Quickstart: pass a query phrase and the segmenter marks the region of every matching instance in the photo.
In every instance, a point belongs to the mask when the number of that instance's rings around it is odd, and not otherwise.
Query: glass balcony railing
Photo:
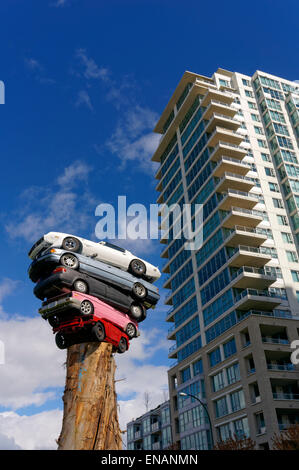
[[[269,273],[264,270],[264,268],[257,268],[249,266],[242,266],[241,268],[231,274],[231,280],[232,280],[238,276],[243,273],[249,273],[262,275],[266,276],[277,277],[275,273]]]
[[[276,292],[272,292],[267,290],[261,290],[246,288],[248,289],[244,289],[241,293],[237,294],[234,297],[236,303],[244,297],[249,295],[262,297],[277,298],[281,298],[285,299],[287,297],[285,296],[279,296]],[[264,314],[263,313],[262,311],[257,311],[255,312],[260,312],[260,314]],[[270,312],[264,312],[266,314]]]
[[[267,337],[262,337],[262,342],[264,343],[281,344],[287,345],[289,344],[289,340],[285,338],[281,338]]]
[[[270,370],[287,371],[294,371],[296,370],[294,364],[290,363],[286,364],[279,364],[267,363],[267,368]]]
[[[277,400],[299,400],[299,394],[293,393],[279,393],[273,392],[273,398]]]

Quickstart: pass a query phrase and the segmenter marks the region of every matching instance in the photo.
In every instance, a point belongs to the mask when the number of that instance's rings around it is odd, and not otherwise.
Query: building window
[[[230,395],[231,404],[232,410],[233,412],[237,411],[245,407],[245,401],[244,394],[243,390],[240,390],[231,394]]]
[[[228,414],[228,409],[226,396],[215,401],[215,409],[216,417],[218,418],[220,417]]]
[[[291,270],[291,274],[294,282],[299,282],[299,272],[297,271]]]
[[[273,204],[274,207],[277,208],[281,208],[285,207],[283,205],[283,201],[280,199],[272,198]]]
[[[197,360],[197,361],[193,363],[193,375],[195,376],[203,373],[202,359],[201,359]]]
[[[262,128],[258,126],[254,126],[255,133],[258,134],[263,135],[264,133]]]
[[[285,232],[281,232],[282,238],[284,243],[293,244],[293,242],[292,235],[289,233]]]
[[[252,102],[248,101],[248,105],[250,109],[254,109],[257,110],[257,107],[255,102]]]
[[[260,122],[260,118],[258,114],[253,114],[252,112],[251,116],[252,120],[258,122]]]
[[[262,160],[268,162],[272,161],[271,160],[270,155],[269,155],[265,153],[261,153]]]
[[[238,381],[239,379],[240,381],[240,372],[239,363],[236,363],[231,366],[227,368],[226,367],[227,379],[229,385]]]
[[[268,182],[270,191],[275,192],[280,192],[279,189],[278,184],[270,182],[269,183]]]
[[[146,450],[151,450],[151,435],[149,435],[143,438],[143,449]]]
[[[210,367],[212,367],[221,362],[221,355],[219,347],[207,355],[209,356]]]
[[[259,139],[257,140],[259,147],[263,148],[267,148],[267,144],[266,141]]]
[[[162,429],[162,447],[165,448],[169,447],[172,443],[171,428],[171,426],[167,426],[167,427]]]
[[[187,368],[181,371],[181,382],[183,383],[191,379],[191,372],[190,367],[187,367]]]
[[[162,426],[167,424],[170,423],[170,409],[167,405],[167,407],[164,407],[161,411],[161,422]]]
[[[245,416],[245,418],[234,421],[234,429],[235,433],[239,439],[240,438],[249,437],[249,431],[248,420]]]
[[[225,387],[224,377],[223,375],[223,371],[219,372],[219,373],[212,377],[212,383],[214,392],[216,392],[220,390]]]
[[[150,417],[148,417],[144,419],[142,423],[143,429],[143,433],[145,434],[150,432],[151,430],[151,421]]]
[[[296,252],[292,251],[286,251],[288,261],[291,262],[298,262],[298,258]]]
[[[232,433],[231,434],[230,427],[229,423],[218,427],[218,434],[220,441],[224,441],[223,442],[230,438]]]
[[[278,224],[281,225],[286,225],[284,226],[288,225],[287,217],[282,215],[277,215]]]
[[[223,345],[224,354],[225,358],[227,358],[231,356],[237,352],[235,340],[233,337],[232,339]]]
[[[252,87],[251,86],[250,81],[246,79],[242,78],[242,82],[244,86]]]
[[[271,177],[275,177],[275,173],[273,168],[265,167],[265,173],[266,175]]]

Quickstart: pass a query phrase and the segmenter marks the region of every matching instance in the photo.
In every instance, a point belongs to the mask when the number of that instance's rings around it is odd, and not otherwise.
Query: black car
[[[40,279],[37,283],[34,289],[35,296],[41,300],[48,299],[55,297],[66,291],[73,290],[81,293],[85,293],[98,298],[106,302],[122,311],[129,314],[138,321],[143,321],[146,317],[146,304],[137,301],[127,293],[121,290],[81,272],[62,266],[57,266],[52,272],[47,274],[47,277]]]

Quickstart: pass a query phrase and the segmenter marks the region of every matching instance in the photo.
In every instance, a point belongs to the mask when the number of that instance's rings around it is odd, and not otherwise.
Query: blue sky
[[[31,426],[38,426],[42,436],[45,421],[51,423],[53,435],[59,431],[62,404],[61,395],[64,378],[63,363],[64,353],[56,350],[51,333],[37,316],[38,301],[32,295],[32,283],[27,279],[28,250],[34,241],[47,231],[54,230],[74,233],[88,238],[93,237],[97,219],[93,213],[100,202],[116,203],[117,195],[127,195],[128,204],[136,202],[148,205],[156,200],[154,175],[155,168],[149,161],[159,139],[151,130],[185,69],[209,76],[219,67],[251,75],[258,69],[293,80],[299,79],[298,60],[298,2],[291,0],[282,3],[276,0],[252,1],[248,4],[238,1],[220,2],[152,0],[93,0],[3,0],[0,5],[0,78],[6,85],[6,104],[0,107],[0,150],[2,169],[0,231],[2,261],[0,271],[0,339],[6,343],[7,364],[0,366],[0,448],[37,448],[37,443],[26,437]],[[163,400],[163,390],[167,387],[168,347],[165,336],[168,326],[164,321],[166,309],[162,302],[142,325],[143,335],[119,361],[118,374],[127,380],[119,383],[119,397],[122,423],[144,411],[142,390],[150,390],[153,405]],[[160,264],[160,244],[155,241],[127,244],[132,250],[155,264]],[[50,447],[55,444],[44,434],[43,447]],[[150,381],[154,373],[158,379],[154,389]],[[15,380],[12,373],[19,365],[19,377]]]

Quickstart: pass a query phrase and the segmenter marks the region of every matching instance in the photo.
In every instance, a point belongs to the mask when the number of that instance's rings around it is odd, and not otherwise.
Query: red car
[[[110,305],[92,296],[74,291],[69,293],[50,300],[43,303],[42,307],[39,311],[43,318],[47,320],[53,328],[53,332],[57,333],[56,338],[56,344],[60,349],[64,349],[75,343],[84,341],[105,341],[114,345],[121,354],[129,348],[129,339],[139,336],[138,324],[136,320],[131,319],[127,314],[119,311]]]
[[[123,353],[129,349],[129,338],[127,334],[110,322],[103,319],[100,321],[96,321],[92,318],[88,319],[82,319],[82,317],[73,317],[71,316],[58,326],[53,328],[53,332],[56,333],[55,340],[57,345],[60,349],[64,349],[74,344],[82,342],[92,341],[107,342],[113,345],[118,353]]]

